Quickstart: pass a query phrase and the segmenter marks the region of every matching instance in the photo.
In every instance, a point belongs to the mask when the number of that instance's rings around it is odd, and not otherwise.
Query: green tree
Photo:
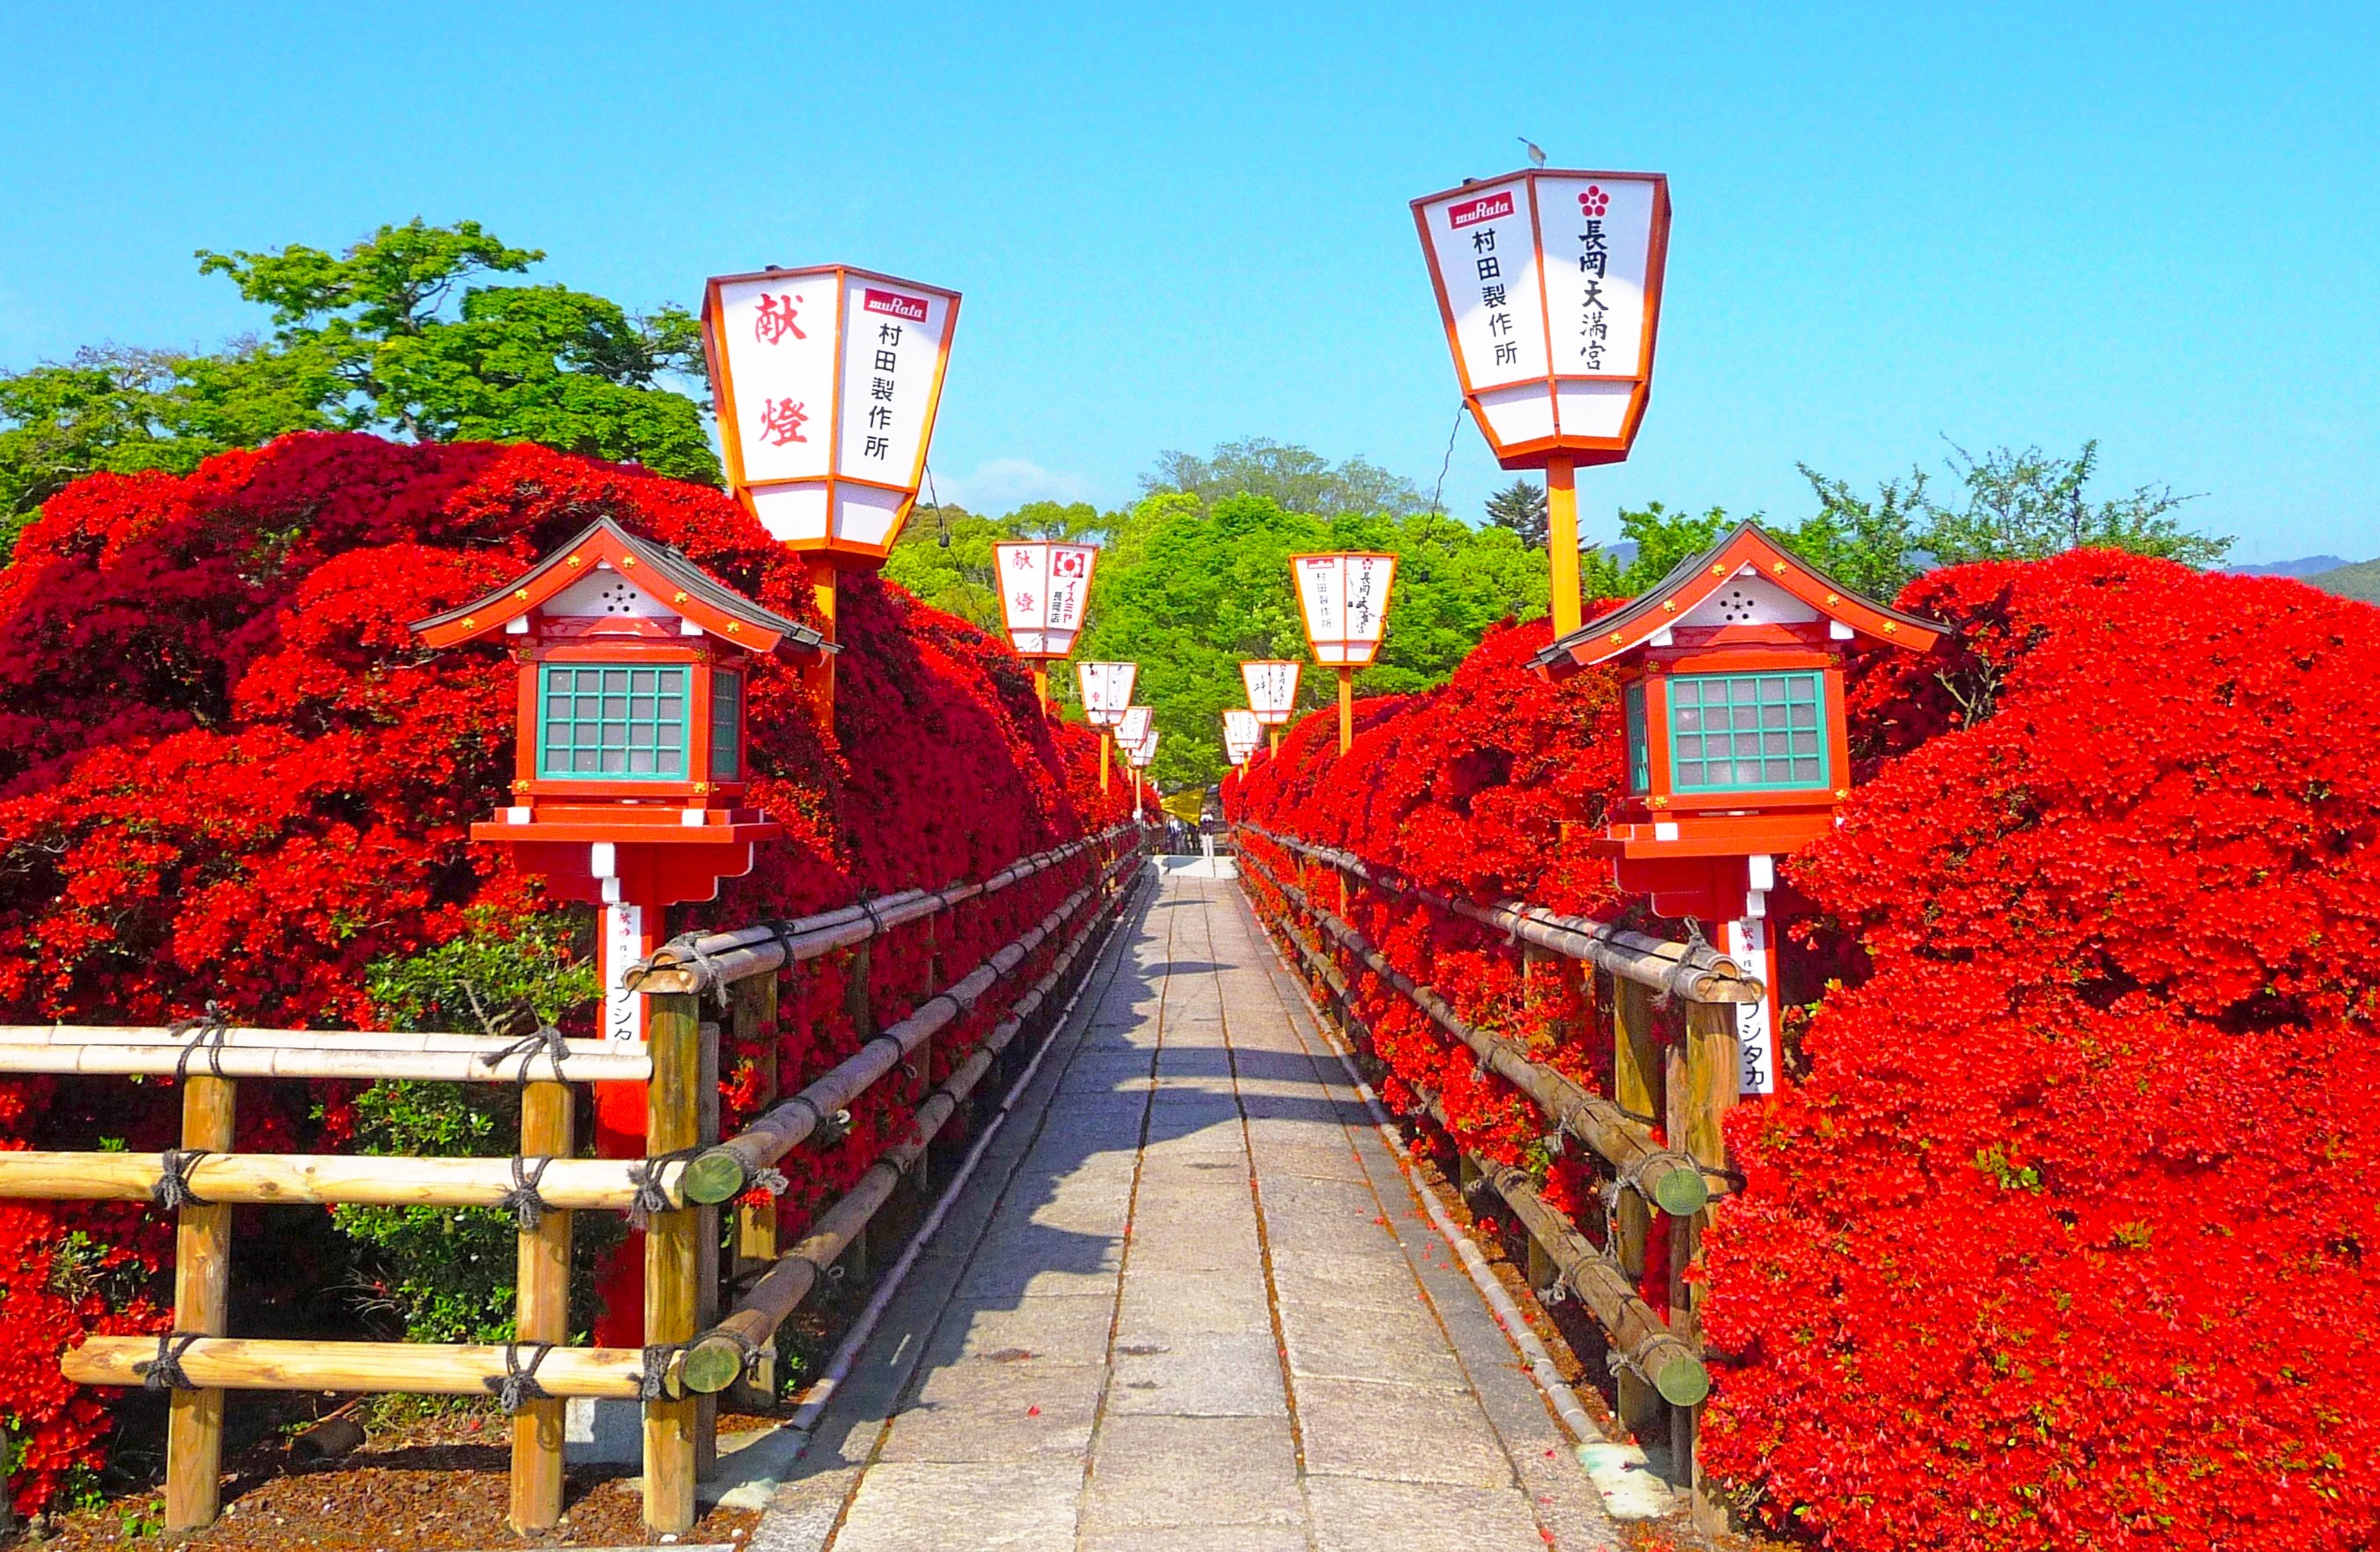
[[[1995,450],[1977,459],[1954,443],[1949,467],[1965,491],[1964,504],[1954,509],[1928,501],[1924,546],[1945,565],[1976,561],[2039,558],[2078,547],[2113,548],[2205,567],[2222,562],[2233,540],[2190,532],[2167,515],[2195,496],[2177,495],[2169,485],[2143,485],[2113,499],[2093,502],[2083,492],[2098,464],[2098,443],[2092,439],[2070,460],[2034,448]]]
[[[1305,643],[1287,558],[1304,550],[1377,550],[1396,553],[1401,560],[1380,661],[1358,676],[1363,694],[1398,693],[1444,679],[1498,618],[1544,612],[1547,588],[1542,559],[1504,528],[1478,530],[1442,515],[1350,512],[1330,516],[1293,510],[1269,495],[1236,492],[1210,501],[1192,491],[1152,493],[1118,518],[1099,574],[1077,656],[1139,662],[1138,699],[1156,708],[1161,740],[1153,774],[1166,785],[1208,783],[1224,772],[1220,713],[1245,702],[1238,662],[1257,657],[1306,658]],[[1301,706],[1322,707],[1335,697],[1334,680],[1310,666],[1301,684]]]
[[[1410,482],[1356,456],[1336,466],[1309,449],[1258,437],[1221,444],[1207,458],[1171,449],[1159,455],[1156,469],[1142,478],[1144,494],[1187,493],[1208,504],[1241,493],[1269,498],[1289,511],[1326,517],[1388,512],[1402,514],[1418,511],[1427,504]]]
[[[1845,480],[1826,477],[1804,463],[1796,465],[1819,502],[1819,508],[1784,540],[1807,561],[1840,583],[1876,600],[1889,600],[1921,570],[1919,525],[1927,521],[1926,474],[1913,467],[1906,486],[1891,479],[1882,482],[1874,500],[1858,497]]]
[[[201,273],[227,275],[246,298],[270,309],[272,337],[237,340],[214,354],[189,354],[107,346],[0,377],[0,527],[8,544],[35,510],[67,482],[96,470],[186,472],[212,454],[308,429],[374,430],[413,439],[529,441],[715,484],[719,476],[699,403],[667,383],[701,370],[698,324],[685,309],[668,306],[640,317],[604,298],[554,285],[473,284],[491,276],[521,273],[544,255],[506,246],[472,221],[435,227],[419,220],[383,227],[340,255],[298,244],[271,252],[199,253]]]
[[[1549,522],[1545,487],[1524,478],[1492,494],[1485,503],[1488,523],[1516,533],[1525,547],[1541,550],[1548,547]]]

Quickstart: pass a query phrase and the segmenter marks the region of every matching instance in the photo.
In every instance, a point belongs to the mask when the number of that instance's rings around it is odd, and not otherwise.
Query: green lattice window
[[[1646,712],[1645,687],[1640,681],[1627,685],[1623,693],[1623,702],[1630,792],[1640,794],[1650,791],[1651,767]]]
[[[1814,673],[1676,676],[1670,679],[1672,787],[1678,793],[1822,789],[1830,784],[1820,674]]]
[[[710,778],[715,781],[739,781],[742,674],[734,673],[714,672],[711,682],[710,716]]]
[[[686,779],[687,671],[684,666],[641,667],[605,665],[548,664],[542,666],[539,749],[540,777],[640,781],[682,781]]]

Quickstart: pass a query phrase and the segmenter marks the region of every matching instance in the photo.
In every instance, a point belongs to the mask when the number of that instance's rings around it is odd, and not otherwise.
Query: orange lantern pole
[[[923,475],[960,298],[952,291],[839,264],[716,276],[707,283],[702,315],[704,345],[730,489],[774,539],[807,556],[813,600],[827,641],[835,641],[839,573],[881,566],[914,508]],[[805,676],[821,728],[832,730],[834,679],[831,658],[807,667]]]
[[[1581,611],[1574,467],[1625,460],[1648,403],[1670,212],[1666,179],[1662,175],[1535,169],[1469,184],[1411,203],[1465,403],[1503,468],[1545,470],[1549,553],[1550,614],[1558,638],[1579,629]]]

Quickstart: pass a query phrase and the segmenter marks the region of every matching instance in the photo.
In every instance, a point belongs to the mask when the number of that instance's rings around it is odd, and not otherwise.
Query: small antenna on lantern
[[[1539,168],[1546,167],[1548,159],[1546,152],[1533,141],[1524,136],[1517,137],[1524,147],[1529,160],[1534,166]]]
[[[952,534],[947,515],[942,507],[933,483],[929,465],[925,469],[929,503],[935,512],[938,527],[938,547],[946,550],[952,548]]]

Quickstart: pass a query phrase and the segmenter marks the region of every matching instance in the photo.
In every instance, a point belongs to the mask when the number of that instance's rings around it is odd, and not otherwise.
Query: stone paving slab
[[[1616,1547],[1615,1532],[1500,1329],[1430,1226],[1333,1050],[1231,881],[1172,873],[1126,915],[1034,1079],[778,1494],[753,1543],[757,1552],[1031,1546],[1061,1552],[1523,1552]]]

